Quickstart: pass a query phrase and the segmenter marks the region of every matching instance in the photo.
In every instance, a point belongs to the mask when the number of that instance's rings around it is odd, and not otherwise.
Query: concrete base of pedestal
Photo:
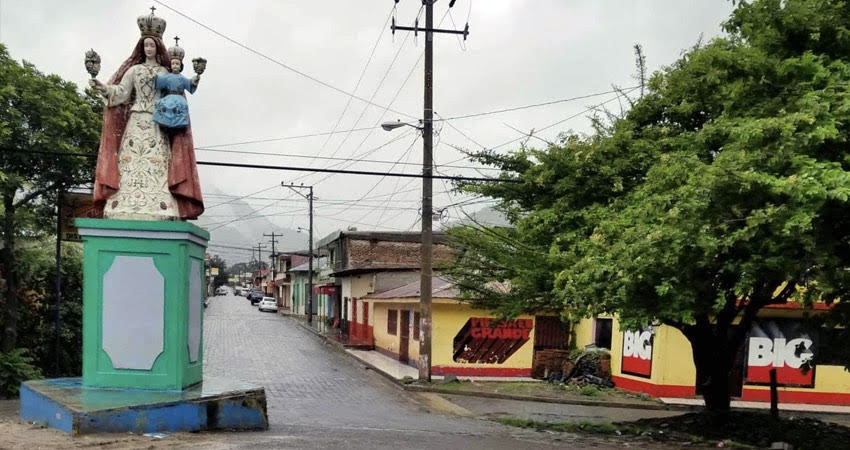
[[[245,430],[268,430],[266,399],[264,388],[250,384],[220,379],[206,379],[200,384],[190,389],[171,391],[128,389],[84,388],[80,377],[28,381],[22,384],[20,394],[22,420],[39,423],[74,435],[101,432],[135,432],[139,433],[213,430],[218,429]]]

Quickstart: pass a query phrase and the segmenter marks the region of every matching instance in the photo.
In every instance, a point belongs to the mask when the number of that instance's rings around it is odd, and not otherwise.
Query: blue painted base
[[[23,383],[20,390],[21,416],[23,420],[40,423],[74,435],[101,432],[156,432],[195,431],[221,429],[244,430],[267,430],[268,424],[265,392],[262,387],[249,384],[217,379],[206,379],[198,385],[181,391],[166,391],[90,388],[83,387],[79,377],[28,381]]]

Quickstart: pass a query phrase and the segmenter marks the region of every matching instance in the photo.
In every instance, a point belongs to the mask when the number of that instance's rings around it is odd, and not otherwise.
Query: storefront
[[[486,311],[475,309],[455,299],[456,294],[448,282],[436,276],[432,282],[434,290],[432,297],[432,374],[437,375],[453,374],[460,376],[530,376],[534,352],[535,318],[530,316],[520,316],[514,320],[498,321],[494,315]],[[372,304],[374,350],[416,367],[419,355],[420,338],[418,281],[395,289],[366,296],[362,299]]]
[[[771,368],[776,368],[780,402],[844,405],[850,405],[850,375],[838,361],[824,361],[807,371],[803,369],[804,363],[816,353],[819,337],[808,334],[801,327],[802,310],[787,308],[765,308],[750,329],[746,342],[736,358],[730,381],[730,393],[734,398],[746,401],[770,401],[769,374]],[[621,330],[617,320],[609,317],[582,320],[575,328],[577,346],[598,345],[607,333],[610,344],[612,378],[618,388],[645,393],[658,397],[691,397],[699,395],[690,343],[679,330],[666,326],[652,327],[640,330]],[[599,329],[607,326],[610,331],[600,336]]]

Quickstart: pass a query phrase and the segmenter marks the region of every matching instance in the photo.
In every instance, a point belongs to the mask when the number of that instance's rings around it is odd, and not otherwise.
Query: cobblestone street
[[[31,448],[170,449],[251,449],[282,448],[305,449],[345,448],[362,449],[488,449],[617,448],[678,448],[664,443],[626,437],[545,432],[505,426],[486,418],[514,416],[544,419],[556,406],[536,403],[467,398],[405,391],[336,348],[325,344],[322,340],[289,318],[270,313],[261,313],[243,297],[228,295],[213,297],[204,315],[205,377],[223,377],[262,385],[266,390],[270,430],[259,432],[234,432],[170,433],[161,439],[129,433],[99,433],[74,437],[41,424],[19,421],[17,400],[0,400],[0,448]],[[608,408],[573,407],[564,405],[558,414],[571,414],[582,420],[596,421],[610,419]]]
[[[218,434],[226,441],[238,440],[240,447],[265,446],[328,448],[333,446],[365,448],[548,448],[563,446],[623,447],[623,443],[613,443],[587,436],[555,435],[508,427],[489,421],[432,413],[409,394],[393,386],[379,375],[365,369],[334,348],[328,346],[290,319],[271,313],[261,313],[243,297],[228,295],[213,298],[205,314],[205,375],[231,378],[263,385],[267,393],[270,430],[264,433]]]

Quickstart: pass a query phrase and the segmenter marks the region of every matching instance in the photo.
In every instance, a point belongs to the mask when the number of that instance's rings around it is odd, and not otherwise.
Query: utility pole
[[[312,324],[313,286],[313,186],[309,186],[289,184],[282,182],[280,186],[289,188],[301,196],[308,200],[309,216],[309,230],[308,245],[309,249],[308,264],[308,283],[307,306],[307,318],[308,324]],[[307,189],[309,194],[305,195],[299,190]]]
[[[257,269],[259,272],[261,276],[262,274],[262,249],[266,247],[266,245],[262,243],[258,243],[257,247],[253,247],[257,250],[258,264],[258,269]],[[257,286],[260,287],[262,286]]]
[[[263,234],[264,237],[271,237],[270,241],[272,245],[271,256],[272,254],[272,282],[276,282],[276,267],[278,258],[275,249],[276,240],[275,237],[280,237],[284,234],[277,234],[273,232],[270,234]],[[275,284],[275,292],[277,291],[277,287]],[[274,294],[272,295],[276,298]]]
[[[465,40],[468,34],[468,22],[464,31],[433,29],[433,5],[436,0],[421,0],[425,7],[425,28],[396,26],[394,17],[391,26],[394,35],[396,29],[416,32],[425,31],[424,78],[423,144],[422,227],[420,298],[420,343],[418,367],[420,380],[431,382],[432,302],[432,222],[433,142],[433,33],[463,34]],[[455,0],[451,0],[449,7],[454,5]]]

